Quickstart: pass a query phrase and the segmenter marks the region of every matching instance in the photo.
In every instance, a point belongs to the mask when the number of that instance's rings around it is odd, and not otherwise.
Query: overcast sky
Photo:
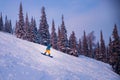
[[[27,11],[29,17],[29,21],[32,16],[36,19],[37,23],[37,28],[38,26],[40,21],[41,13],[41,7],[44,6],[46,11],[47,19],[49,26],[50,31],[51,29],[51,25],[52,19],[54,19],[56,28],[57,31],[57,27],[61,25],[61,15],[63,14],[66,27],[68,32],[68,36],[70,35],[72,31],[75,31],[77,39],[82,37],[84,29],[87,33],[90,33],[91,31],[95,31],[96,41],[99,41],[100,31],[101,30],[103,30],[103,35],[106,43],[108,43],[109,37],[111,36],[114,25],[115,24],[117,24],[119,31],[120,34],[120,1],[118,0],[0,0],[0,12],[2,12],[3,16],[4,19],[6,14],[9,17],[7,18],[12,20],[12,26],[15,26],[15,21],[18,20],[19,9],[19,5],[21,1],[22,2],[23,8],[24,18],[26,14]]]

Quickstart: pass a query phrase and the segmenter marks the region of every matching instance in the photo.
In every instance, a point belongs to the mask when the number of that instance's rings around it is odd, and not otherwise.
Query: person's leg
[[[47,51],[49,56],[50,56],[50,50]]]
[[[47,49],[44,54],[46,55],[47,51]]]

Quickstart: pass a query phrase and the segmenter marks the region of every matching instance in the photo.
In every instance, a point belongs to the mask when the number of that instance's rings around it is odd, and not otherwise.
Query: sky
[[[30,20],[32,16],[36,19],[37,25],[38,28],[39,26],[41,14],[41,9],[43,5],[45,8],[47,20],[49,25],[49,29],[51,30],[51,24],[53,19],[54,19],[56,28],[56,32],[57,32],[57,28],[61,25],[61,16],[64,15],[64,19],[66,28],[67,29],[68,37],[73,32],[71,31],[75,31],[76,36],[77,40],[82,37],[83,33],[84,29],[85,30],[87,34],[93,31],[96,37],[96,42],[100,40],[100,30],[104,31],[103,32],[103,36],[105,40],[105,42],[107,45],[109,41],[109,37],[111,37],[114,26],[116,23],[120,34],[120,1],[118,0],[0,0],[0,13],[1,11],[4,19],[6,14],[9,17],[7,18],[12,20],[12,26],[15,27],[15,23],[17,19],[18,21],[19,8],[20,2],[22,2],[24,17],[24,19],[27,12]]]

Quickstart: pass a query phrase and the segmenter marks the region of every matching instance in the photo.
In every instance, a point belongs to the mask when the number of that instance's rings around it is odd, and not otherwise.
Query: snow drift
[[[111,66],[102,62],[98,61],[82,56],[81,56],[78,58],[71,56],[55,50],[53,49],[51,49],[51,51],[53,58],[48,57],[41,54],[40,53],[40,52],[44,52],[46,47],[41,45],[30,42],[23,40],[19,39],[12,35],[6,33],[0,32],[0,80],[120,80],[120,76],[113,72]]]

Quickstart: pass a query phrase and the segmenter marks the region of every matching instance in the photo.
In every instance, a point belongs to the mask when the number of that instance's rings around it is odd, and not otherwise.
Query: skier
[[[49,57],[50,55],[50,49],[52,46],[52,44],[49,44],[47,47],[45,53],[44,54],[45,56],[47,52]]]

